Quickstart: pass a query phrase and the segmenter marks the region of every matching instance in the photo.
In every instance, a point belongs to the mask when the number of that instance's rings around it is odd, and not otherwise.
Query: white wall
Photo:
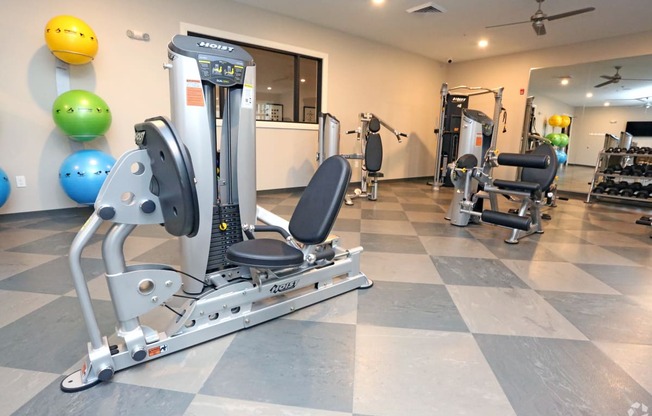
[[[3,31],[16,38],[2,43],[3,56],[11,58],[3,66],[3,75],[0,80],[0,165],[12,179],[12,194],[0,214],[62,208],[76,206],[58,185],[59,164],[72,152],[71,142],[55,127],[50,114],[51,106],[57,95],[55,83],[55,59],[46,47],[43,32],[46,22],[55,15],[68,14],[81,18],[93,28],[99,40],[99,52],[92,64],[70,68],[71,87],[95,92],[110,105],[114,122],[105,137],[88,143],[87,147],[102,149],[117,157],[133,147],[133,125],[147,117],[169,114],[168,74],[161,67],[167,59],[167,44],[184,23],[207,27],[323,52],[329,60],[326,110],[337,116],[344,130],[357,128],[359,112],[375,112],[395,127],[411,135],[400,145],[387,134],[383,171],[388,179],[431,175],[434,163],[434,129],[439,98],[438,92],[446,70],[444,65],[423,57],[225,0],[196,0],[189,2],[174,0],[154,0],[95,2],[72,0],[65,2],[4,0],[0,6],[3,17]],[[259,129],[257,155],[258,189],[270,189],[305,186],[316,166],[317,130]],[[128,39],[125,34],[127,29],[149,33],[152,41],[144,42]],[[26,176],[27,188],[16,188],[13,178],[18,175]],[[354,141],[346,138],[341,151],[354,152]],[[396,68],[404,68],[406,72],[397,80]]]
[[[652,109],[647,109],[640,107],[587,107],[576,109],[577,117],[574,121],[572,135],[573,144],[577,150],[572,163],[591,166],[595,166],[599,150],[603,150],[604,138],[607,132],[619,138],[621,132],[625,130],[627,121],[652,121]],[[638,146],[652,146],[652,138],[635,138],[632,142],[638,142]]]

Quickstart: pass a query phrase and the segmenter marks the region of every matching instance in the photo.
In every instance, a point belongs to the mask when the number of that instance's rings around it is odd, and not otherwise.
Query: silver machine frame
[[[163,223],[159,199],[151,190],[152,175],[149,155],[142,149],[128,151],[116,163],[106,180],[95,203],[95,211],[78,233],[71,246],[69,260],[72,276],[89,336],[87,352],[80,369],[61,380],[60,387],[65,392],[80,391],[112,378],[115,372],[156,359],[203,342],[270,320],[352,290],[371,286],[372,282],[360,270],[361,247],[346,249],[341,246],[337,236],[331,236],[322,246],[335,251],[335,257],[327,264],[316,264],[313,253],[323,247],[308,246],[300,247],[305,254],[303,265],[281,270],[266,270],[229,264],[223,255],[229,246],[245,238],[245,230],[251,233],[256,222],[288,228],[288,221],[256,205],[255,111],[256,107],[256,67],[250,55],[240,47],[212,40],[180,35],[176,35],[169,44],[167,69],[170,75],[171,123],[189,154],[195,176],[199,217],[198,231],[193,237],[181,236],[181,271],[163,264],[127,265],[123,251],[126,239],[138,225]],[[103,241],[102,255],[106,270],[106,280],[117,320],[117,331],[111,338],[113,344],[100,332],[81,264],[81,254],[105,221],[112,224]],[[175,312],[165,328],[153,329],[141,323],[140,318],[156,309],[167,313],[163,306]],[[218,148],[216,121],[216,87],[222,88],[222,129]],[[143,209],[142,201],[153,201],[148,210]],[[128,191],[133,200],[125,204],[124,196]],[[108,206],[113,215],[103,215]],[[134,173],[134,165],[143,168]]]
[[[391,132],[396,138],[398,143],[402,143],[402,137],[408,138],[407,134],[401,132],[395,129],[381,118],[372,113],[360,113],[359,118],[360,125],[355,129],[346,131],[345,134],[356,134],[357,142],[360,143],[360,153],[346,154],[341,155],[347,159],[360,160],[360,172],[361,177],[360,182],[360,187],[355,189],[353,194],[347,194],[345,198],[345,205],[349,206],[353,205],[353,199],[358,198],[366,198],[371,201],[376,201],[378,197],[378,177],[371,177],[365,166],[366,148],[366,138],[369,132],[369,124],[373,118],[377,119],[382,127],[384,127]]]
[[[466,94],[460,94],[469,97],[487,94],[493,94],[495,101],[493,117],[492,118],[494,126],[491,141],[490,150],[495,149],[497,140],[498,130],[502,108],[502,100],[504,87],[493,88],[480,87],[458,86],[450,88],[447,83],[443,83],[440,91],[441,99],[439,126],[436,130],[437,138],[435,153],[435,164],[434,168],[433,181],[428,183],[432,185],[434,190],[438,191],[443,184],[444,175],[448,166],[442,163],[442,151],[446,108],[448,95],[452,92],[466,92]]]

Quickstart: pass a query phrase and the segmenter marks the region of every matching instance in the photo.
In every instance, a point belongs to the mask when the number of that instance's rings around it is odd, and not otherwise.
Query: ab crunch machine
[[[238,46],[194,37],[176,35],[169,44],[167,68],[170,74],[172,122],[158,116],[135,125],[136,149],[125,153],[116,163],[98,195],[94,212],[72,242],[69,259],[72,275],[89,337],[88,351],[80,370],[62,379],[61,390],[68,392],[80,391],[112,378],[115,372],[272,319],[357,288],[369,287],[372,283],[360,270],[361,247],[346,250],[330,232],[343,201],[351,175],[349,163],[339,155],[326,159],[309,182],[289,222],[256,205],[255,162],[255,66],[251,56]],[[103,241],[102,251],[107,283],[117,320],[117,332],[109,338],[100,333],[81,265],[81,252],[105,221],[112,224]],[[123,248],[126,239],[138,225],[163,224],[167,232],[179,238],[181,249],[181,271],[166,265],[126,265]],[[160,329],[149,328],[139,320],[154,309],[171,315],[168,325]],[[216,87],[223,88],[223,114],[219,150],[215,123]],[[258,238],[261,232],[279,232],[284,240]]]

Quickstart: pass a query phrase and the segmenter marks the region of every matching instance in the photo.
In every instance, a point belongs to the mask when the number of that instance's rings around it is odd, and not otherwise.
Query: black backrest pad
[[[522,168],[521,181],[528,182],[532,182],[540,184],[540,189],[545,192],[553,182],[557,174],[558,162],[554,148],[548,144],[542,144],[529,154],[541,156],[546,155],[550,157],[550,164],[545,169],[527,168]]]
[[[351,176],[351,168],[348,161],[340,156],[336,155],[328,158],[321,164],[305,189],[294,211],[289,223],[289,230],[296,240],[305,244],[318,244],[324,242],[329,235],[344,199]]]
[[[161,117],[155,117],[135,125],[137,143],[141,149],[146,149],[152,170],[152,191],[158,195],[164,220],[164,225],[167,232],[175,236],[187,236],[191,237],[197,234],[199,223],[199,208],[195,183],[195,177],[189,153],[183,144],[179,142],[172,126],[167,120]]]
[[[456,163],[456,167],[461,168],[470,169],[477,166],[478,164],[478,160],[476,156],[472,154],[465,154],[463,155],[457,159]]]
[[[383,152],[381,137],[378,133],[372,133],[367,135],[365,150],[365,167],[367,171],[372,172],[379,172],[382,166]]]
[[[380,129],[380,123],[379,119],[375,117],[371,117],[371,118],[368,125],[368,130],[373,133],[377,133]]]

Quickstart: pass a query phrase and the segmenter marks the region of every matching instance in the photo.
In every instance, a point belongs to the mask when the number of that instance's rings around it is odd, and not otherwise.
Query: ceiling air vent
[[[414,13],[424,13],[422,14],[431,13],[442,13],[446,12],[446,9],[432,2],[429,2],[407,9],[406,12],[411,14]]]

